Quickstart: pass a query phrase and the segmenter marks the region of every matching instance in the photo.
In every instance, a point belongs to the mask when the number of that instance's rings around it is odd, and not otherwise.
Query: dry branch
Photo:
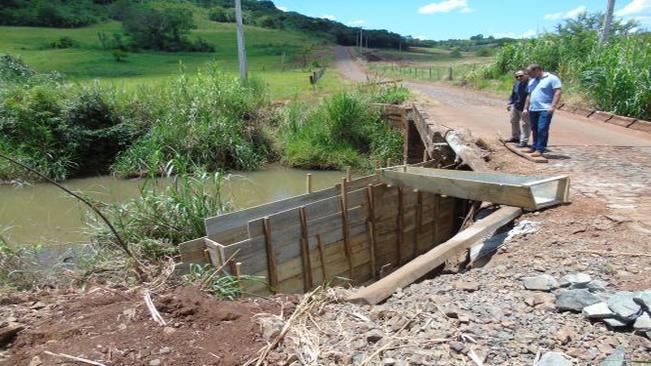
[[[108,366],[106,365],[101,363],[86,359],[74,356],[61,353],[55,353],[48,351],[44,351],[45,354],[55,357],[63,358],[74,361],[97,366]]]

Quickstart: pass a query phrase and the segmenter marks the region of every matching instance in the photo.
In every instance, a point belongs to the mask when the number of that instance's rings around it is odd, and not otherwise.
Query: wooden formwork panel
[[[244,283],[244,291],[259,294],[278,291],[288,293],[303,292],[324,282],[339,283],[345,278],[357,284],[376,279],[383,266],[397,267],[449,238],[455,225],[455,199],[377,183],[377,178],[366,178],[347,183],[345,200],[341,197],[342,187],[338,185],[339,195],[333,189],[285,200],[286,204],[274,203],[254,208],[249,212],[230,214],[225,217],[207,220],[207,226],[212,228],[209,236],[204,239],[206,251],[197,249],[201,246],[199,240],[186,244],[184,260],[205,261],[209,258],[213,264],[221,265],[228,260],[240,263],[241,274],[255,276],[259,280]],[[222,220],[223,225],[216,227],[213,220]],[[214,238],[222,238],[227,242],[219,242]],[[248,219],[245,223],[236,221]]]

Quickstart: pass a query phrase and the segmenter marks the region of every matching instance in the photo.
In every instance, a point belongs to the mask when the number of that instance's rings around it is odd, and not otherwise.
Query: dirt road
[[[408,82],[404,84],[421,97],[430,116],[437,121],[450,127],[470,129],[475,137],[494,138],[499,131],[506,136],[510,130],[509,115],[506,109],[506,96],[502,99],[479,92],[463,88],[446,85],[439,83]],[[556,114],[552,122],[550,141],[550,146],[577,145],[631,146],[651,146],[651,134],[640,132],[609,124],[591,120],[560,111]],[[337,67],[344,78],[355,81],[366,81],[365,69],[353,59],[347,49],[339,46],[336,51]]]

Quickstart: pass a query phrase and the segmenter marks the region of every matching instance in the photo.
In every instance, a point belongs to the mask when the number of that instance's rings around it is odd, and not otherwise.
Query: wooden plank
[[[382,178],[386,183],[409,187],[433,193],[449,195],[454,197],[474,200],[479,201],[485,201],[529,209],[533,210],[537,209],[536,202],[530,189],[521,185],[506,183],[495,183],[488,180],[485,182],[473,180],[469,180],[452,177],[436,176],[438,172],[427,168],[414,168],[407,173],[399,172],[388,170],[384,170],[382,174]]]
[[[247,222],[269,216],[290,209],[299,207],[340,194],[340,188],[338,184],[334,187],[311,193],[293,197],[250,208],[243,210],[205,219],[206,232],[209,236],[243,226]],[[350,190],[358,190],[366,187],[366,185],[378,182],[378,176],[372,175],[351,181],[346,189]]]
[[[371,183],[367,188],[367,212],[368,222],[367,220],[368,227],[367,229],[369,237],[369,255],[371,263],[371,268],[372,274],[374,279],[376,279],[377,270],[376,265],[375,252],[376,248],[375,237],[375,230],[374,226],[375,222],[374,215],[375,206],[374,203],[373,186]]]
[[[500,137],[500,140],[505,147],[510,151],[517,155],[535,163],[548,163],[548,159],[542,157],[535,157],[528,153],[529,148],[518,148],[516,144],[512,143],[508,143]]]
[[[349,265],[350,275],[350,279],[354,278],[352,256],[349,239],[348,224],[348,213],[347,186],[347,182],[345,178],[343,178],[341,186],[341,207],[342,227],[342,231],[346,256]]]
[[[307,222],[306,215],[304,207],[300,207],[299,210],[301,225],[302,236],[301,241],[301,255],[303,268],[304,290],[306,292],[313,288],[312,269],[310,256],[310,252],[308,244],[309,239]]]
[[[403,258],[404,232],[403,230],[404,224],[403,191],[402,187],[398,187],[398,209],[396,229],[396,244],[397,262],[399,265],[402,264]]]
[[[185,242],[178,245],[179,251],[181,257],[181,261],[184,263],[204,264],[207,263],[204,253],[205,248],[204,238],[199,238]]]
[[[502,208],[471,226],[443,244],[422,255],[380,280],[366,287],[361,288],[348,298],[350,302],[374,305],[389,297],[398,288],[404,288],[433,270],[459,251],[468,248],[484,237],[491,234],[500,227],[510,222],[522,214],[522,209],[511,207],[502,207]]]
[[[276,257],[276,253],[274,250],[272,243],[270,220],[265,217],[264,222],[265,245],[267,261],[267,266],[269,282],[272,292],[275,292],[278,285],[278,273]]]

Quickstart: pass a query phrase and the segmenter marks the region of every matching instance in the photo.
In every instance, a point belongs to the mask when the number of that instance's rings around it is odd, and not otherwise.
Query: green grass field
[[[109,35],[123,32],[120,22],[112,22],[76,29],[65,29],[26,27],[0,27],[0,54],[19,56],[30,66],[41,72],[56,71],[63,73],[69,81],[85,83],[97,80],[120,87],[132,88],[144,83],[158,82],[178,73],[181,66],[188,72],[192,72],[211,61],[215,61],[228,72],[238,73],[236,34],[234,24],[217,23],[195,14],[198,29],[191,32],[190,38],[200,37],[215,47],[215,53],[165,52],[145,52],[129,53],[125,62],[116,62],[111,51],[102,49],[97,33],[103,32]],[[313,90],[308,81],[310,71],[303,68],[303,60],[310,62],[316,59],[322,64],[330,64],[333,58],[327,50],[332,46],[322,39],[296,32],[252,27],[246,27],[246,39],[250,74],[268,82],[272,98],[277,99],[303,95]],[[335,72],[326,72],[316,91],[331,91],[340,87],[341,81]],[[53,49],[48,45],[62,37],[70,37],[75,44],[71,49]]]

